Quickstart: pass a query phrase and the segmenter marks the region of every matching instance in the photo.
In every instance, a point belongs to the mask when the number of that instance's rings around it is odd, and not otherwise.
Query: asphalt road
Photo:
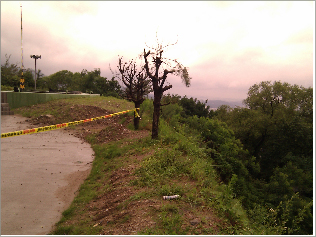
[[[1,138],[1,235],[46,235],[51,231],[54,224],[60,220],[63,211],[68,208],[75,196],[78,189],[90,172],[93,159],[93,151],[90,145],[75,137],[63,129],[7,138]],[[1,116],[1,133],[11,132],[34,127],[29,124],[24,117],[16,115]]]

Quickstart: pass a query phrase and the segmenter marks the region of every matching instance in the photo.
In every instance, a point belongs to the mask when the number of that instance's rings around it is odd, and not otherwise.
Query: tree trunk
[[[134,129],[137,130],[139,129],[139,125],[140,117],[134,117]],[[135,112],[134,113],[136,116]]]
[[[137,130],[139,129],[139,125],[140,117],[135,115],[137,114],[134,112],[134,129]],[[140,108],[140,104],[142,104],[138,102],[134,102],[135,106],[135,109]],[[139,113],[139,110],[136,112]]]
[[[158,137],[159,120],[160,114],[160,106],[161,106],[160,102],[162,95],[162,93],[155,93],[154,96],[154,103],[153,101],[154,107],[153,117],[152,130],[152,139],[157,139]]]

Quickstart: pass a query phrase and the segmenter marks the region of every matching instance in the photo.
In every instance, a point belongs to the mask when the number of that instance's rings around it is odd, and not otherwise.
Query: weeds
[[[143,234],[148,235],[148,234],[155,235],[177,235],[186,234],[187,232],[188,231],[182,229],[183,219],[183,218],[180,213],[179,215],[179,210],[177,206],[173,204],[166,204],[159,209],[156,214],[156,221],[157,225],[153,228],[149,228],[145,230],[140,232],[139,234]]]
[[[187,126],[178,122],[181,111],[177,105],[169,108],[165,107],[160,123],[160,137],[156,141],[149,138],[130,140],[124,139],[106,144],[97,143],[96,133],[90,135],[85,139],[92,145],[95,155],[92,169],[89,176],[81,186],[77,195],[69,208],[63,212],[61,220],[56,224],[56,228],[52,233],[58,235],[81,235],[100,234],[108,225],[112,228],[131,222],[133,218],[133,213],[120,214],[142,199],[154,200],[156,204],[155,208],[150,209],[150,214],[145,217],[156,222],[152,227],[138,231],[138,234],[170,235],[201,234],[252,234],[260,232],[263,228],[255,228],[249,224],[249,220],[239,200],[235,198],[232,189],[236,187],[234,178],[226,185],[219,183],[219,178],[210,155],[210,151],[202,140],[201,135]],[[126,168],[131,164],[135,165],[134,177],[127,185],[136,192],[116,205],[115,210],[118,214],[119,218],[103,225],[95,225],[86,207],[95,202],[106,193],[114,192],[115,188],[109,181],[112,174],[121,168]],[[39,105],[36,110],[20,108],[19,112],[32,117],[40,116],[42,114],[51,114],[59,118],[57,103],[64,102],[66,107],[75,104],[94,105],[115,112],[133,108],[133,103],[123,102],[115,98],[103,97],[94,97],[92,98],[69,99],[49,102],[49,108]],[[150,129],[153,108],[151,100],[145,100],[140,109],[141,122],[140,129]],[[217,219],[216,225],[210,227],[208,217],[215,215],[208,211],[213,209]],[[190,222],[189,215],[203,217],[194,227]],[[144,156],[141,161],[137,159],[137,164],[130,162],[128,158],[134,155]],[[162,196],[176,195],[180,195],[180,198],[173,200],[163,200]],[[127,119],[123,117],[119,122],[124,125]],[[261,211],[253,212],[253,219]],[[272,230],[263,233],[276,233]],[[96,207],[88,210],[96,211]],[[168,115],[172,114],[171,119]]]

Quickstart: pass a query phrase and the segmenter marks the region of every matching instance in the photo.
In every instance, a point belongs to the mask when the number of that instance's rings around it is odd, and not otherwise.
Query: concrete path
[[[73,136],[63,129],[13,137],[1,139],[1,235],[43,235],[47,234],[51,231],[54,224],[60,220],[62,212],[67,209],[74,198],[78,189],[88,175],[91,169],[93,158],[93,151],[89,144],[83,143],[80,139]],[[1,116],[1,133],[11,132],[34,127],[29,124],[23,116],[16,115]]]

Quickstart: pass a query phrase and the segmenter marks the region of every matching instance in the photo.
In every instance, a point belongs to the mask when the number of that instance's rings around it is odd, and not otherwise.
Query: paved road
[[[50,232],[54,224],[60,220],[62,212],[67,209],[74,198],[76,192],[90,172],[93,159],[93,151],[89,144],[83,143],[80,139],[73,136],[63,129],[13,137],[1,139],[1,235],[44,235]],[[1,133],[10,132],[34,127],[29,124],[24,117],[16,115],[1,116]]]

